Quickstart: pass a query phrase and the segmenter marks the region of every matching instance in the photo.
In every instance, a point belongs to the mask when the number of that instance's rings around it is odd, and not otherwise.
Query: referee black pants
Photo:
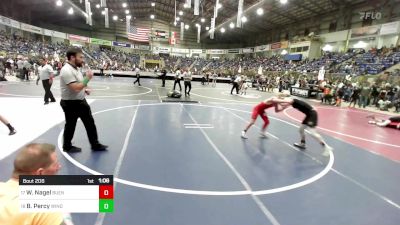
[[[188,94],[190,95],[191,87],[191,81],[184,81],[185,93],[185,95]],[[187,90],[188,88],[188,92]]]
[[[177,83],[179,85],[180,91],[182,91],[181,82],[180,84],[180,79],[175,79],[174,86],[173,90],[175,90]]]
[[[63,148],[70,148],[72,145],[72,141],[74,134],[78,118],[80,118],[84,125],[86,130],[89,141],[92,147],[100,143],[98,141],[98,136],[96,126],[92,114],[91,109],[86,100],[61,100],[60,104],[64,112],[65,116],[64,140],[63,144]]]
[[[52,102],[55,102],[56,101],[51,91],[51,87],[52,85],[50,84],[50,80],[48,79],[44,80],[42,80],[43,87],[45,91],[44,100],[45,103],[48,103],[49,102],[49,98]]]
[[[239,84],[237,82],[233,82],[233,86],[231,90],[231,94],[233,94],[233,90],[236,89],[236,93],[239,94]]]
[[[138,83],[139,86],[141,86],[140,81],[140,76],[137,76],[136,78],[136,82],[135,80],[134,84]]]

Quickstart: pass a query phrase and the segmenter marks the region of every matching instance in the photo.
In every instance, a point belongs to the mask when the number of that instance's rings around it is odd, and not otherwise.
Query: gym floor
[[[82,153],[67,154],[60,151],[64,121],[64,115],[58,102],[47,105],[43,105],[44,89],[33,82],[0,82],[0,113],[8,119],[17,130],[17,134],[9,137],[7,127],[0,127],[0,180],[5,181],[10,177],[16,152],[22,146],[32,141],[49,142],[58,146],[59,159],[62,165],[61,174],[113,174],[115,178],[115,208],[113,214],[72,214],[75,225],[123,225],[127,224],[148,225],[244,225],[272,224],[277,225],[364,225],[389,224],[398,225],[400,220],[400,141],[398,130],[376,127],[367,123],[368,112],[356,109],[334,108],[315,104],[319,115],[319,130],[325,139],[335,150],[327,157],[322,156],[322,147],[308,136],[306,151],[301,151],[291,145],[299,140],[298,126],[303,116],[292,108],[276,114],[273,110],[266,111],[270,118],[269,138],[261,139],[258,134],[262,121],[258,118],[257,125],[248,132],[249,140],[240,139],[240,133],[249,121],[252,107],[273,94],[249,90],[246,96],[230,95],[231,85],[218,83],[216,88],[192,82],[191,98],[185,98],[199,103],[167,102],[166,93],[172,88],[173,82],[168,80],[166,88],[160,87],[161,80],[141,79],[142,87],[133,86],[133,78],[96,78],[88,85],[94,90],[87,99],[91,106],[99,133],[100,141],[110,147],[107,152],[92,152],[82,123],[78,122],[73,143],[83,149]],[[60,96],[59,81],[55,80],[52,90],[58,101]]]

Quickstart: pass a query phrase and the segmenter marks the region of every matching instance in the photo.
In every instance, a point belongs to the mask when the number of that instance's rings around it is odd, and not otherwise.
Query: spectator
[[[20,175],[56,175],[61,167],[58,161],[56,152],[55,151],[55,146],[50,144],[43,144],[33,143],[26,146],[18,152],[14,162],[14,170],[11,178],[5,183],[0,183],[0,224],[15,225],[59,225],[63,223],[63,214],[59,213],[20,213],[19,210],[20,205],[19,200],[19,184],[18,180]]]

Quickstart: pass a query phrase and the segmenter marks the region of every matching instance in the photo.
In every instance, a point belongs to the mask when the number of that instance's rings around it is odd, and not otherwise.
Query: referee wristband
[[[89,79],[86,77],[85,77],[82,83],[85,85],[83,86],[87,86],[88,82],[89,84]]]

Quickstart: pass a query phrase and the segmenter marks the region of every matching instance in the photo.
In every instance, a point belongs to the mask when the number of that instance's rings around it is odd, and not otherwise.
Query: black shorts
[[[316,111],[315,110],[311,110],[307,115],[306,113],[306,116],[302,123],[302,124],[306,125],[310,127],[316,127],[318,123],[318,115]]]
[[[400,122],[400,116],[395,116],[397,117],[392,117],[388,119],[392,122],[397,122],[395,123]]]

